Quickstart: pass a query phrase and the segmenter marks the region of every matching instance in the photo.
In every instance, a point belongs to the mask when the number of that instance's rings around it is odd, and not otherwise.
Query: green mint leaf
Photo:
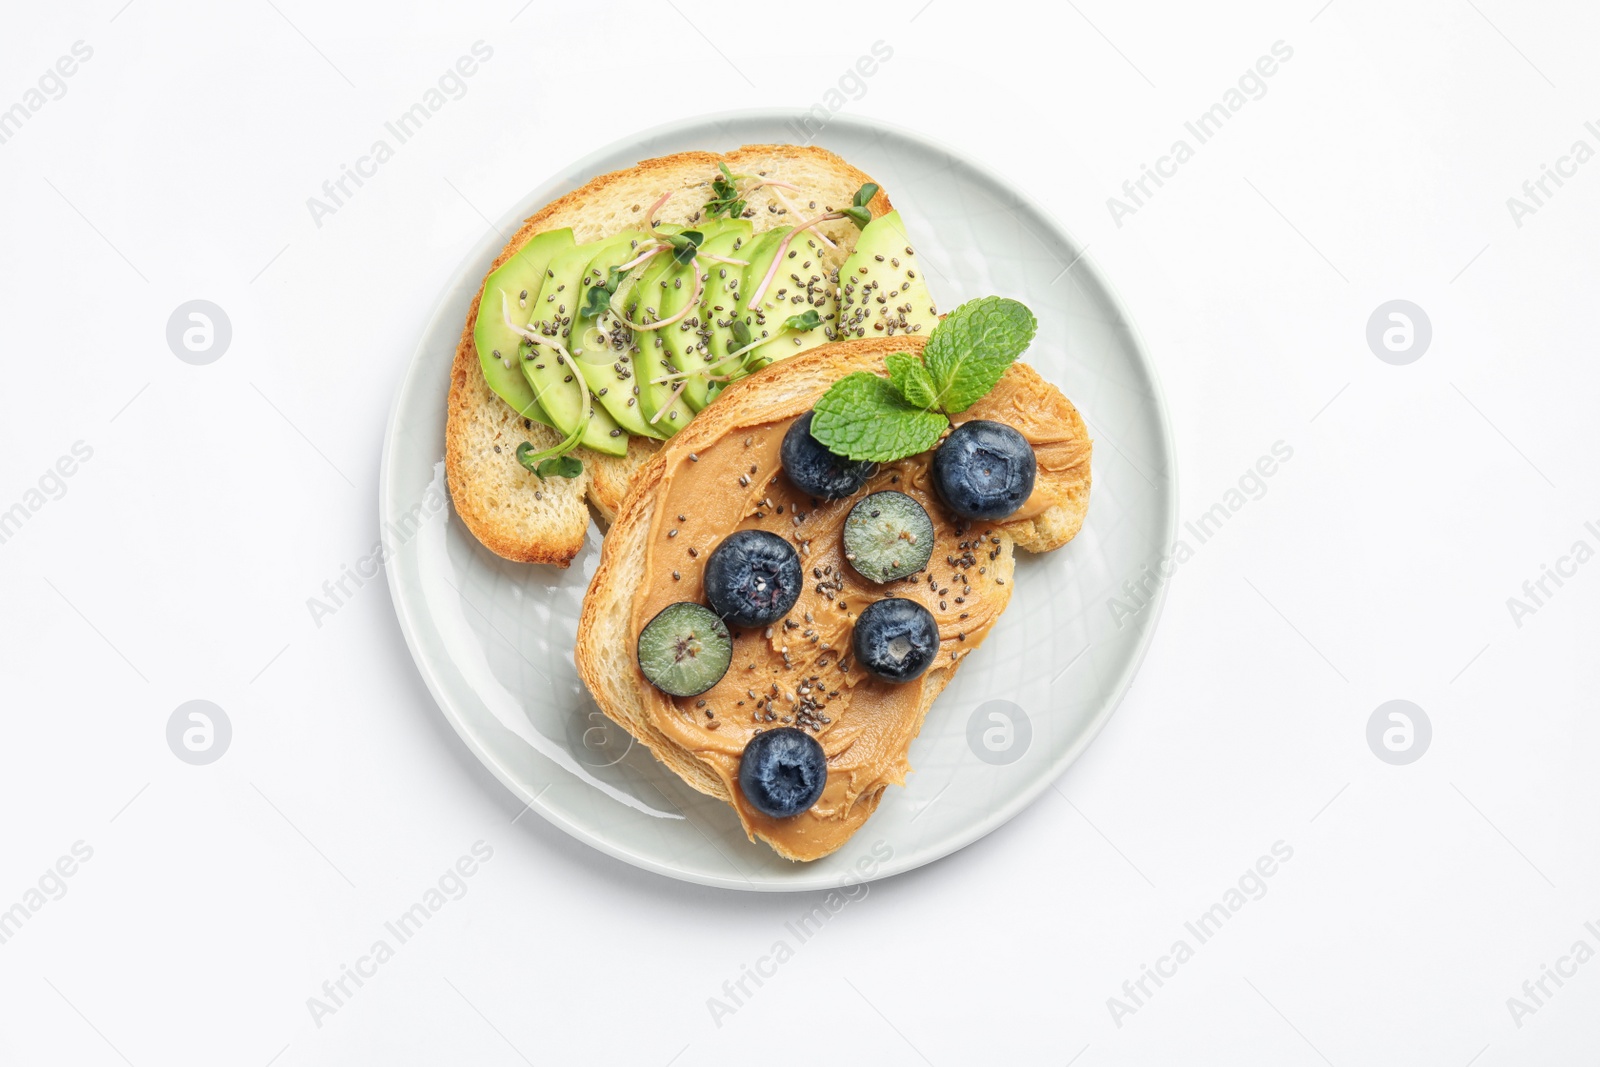
[[[931,376],[921,360],[909,353],[897,352],[889,355],[886,360],[890,381],[907,403],[922,408],[934,408],[937,393]]]
[[[922,356],[936,391],[936,405],[950,412],[962,412],[991,390],[1017,356],[1029,346],[1038,326],[1030,309],[1015,300],[991,296],[967,302],[954,310],[931,331]]]
[[[809,309],[804,312],[787,318],[783,324],[784,328],[799,331],[805,331],[815,329],[821,325],[821,319],[819,313],[814,309]]]
[[[869,372],[861,371],[849,375],[834,383],[817,402],[811,429],[812,436],[835,454],[853,460],[888,462],[925,451],[933,447],[949,424],[944,415],[909,404],[889,381]]]
[[[558,476],[569,479],[576,477],[581,474],[583,469],[582,464],[577,458],[569,455],[562,455],[548,458],[540,462],[535,473],[541,478]]]
[[[877,184],[869,182],[862,185],[855,195],[853,201],[853,206],[864,207],[876,196],[880,188]]]

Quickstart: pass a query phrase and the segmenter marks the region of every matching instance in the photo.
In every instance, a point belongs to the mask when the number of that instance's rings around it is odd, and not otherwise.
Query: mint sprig
[[[812,436],[835,454],[854,461],[888,462],[931,449],[950,425],[949,415],[963,411],[988,393],[1032,340],[1038,322],[1026,306],[1008,298],[988,297],[968,302],[953,310],[931,331],[920,358],[908,352],[891,353],[885,360],[886,378],[870,372],[856,372],[834,383],[817,403],[811,429]]]
[[[890,382],[907,402],[922,408],[932,408],[937,406],[938,392],[931,375],[922,360],[906,352],[895,352],[886,357],[886,366]]]
[[[949,424],[946,416],[909,403],[891,382],[871,372],[854,372],[834,383],[817,403],[811,429],[812,436],[834,453],[851,459],[885,462],[932,448]]]

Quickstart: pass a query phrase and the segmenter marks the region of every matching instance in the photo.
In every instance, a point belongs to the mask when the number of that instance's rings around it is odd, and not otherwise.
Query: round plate
[[[1037,206],[989,171],[919,134],[836,115],[816,139],[884,184],[912,234],[938,306],[948,309],[974,297],[998,293],[1024,301],[1039,318],[1039,335],[1024,358],[1075,401],[1095,441],[1091,503],[1083,530],[1066,548],[1038,557],[1018,552],[1016,590],[1008,610],[936,702],[909,754],[914,771],[842,850],[819,861],[798,865],[747,839],[731,807],[692,790],[598,711],[576,674],[572,651],[581,601],[599,557],[597,528],[569,570],[506,562],[482,547],[451,511],[442,468],[450,366],[469,304],[503,242],[491,233],[465,258],[445,291],[401,382],[387,432],[380,478],[380,512],[388,578],[402,629],[423,679],[465,744],[526,804],[569,833],[622,860],[677,878],[729,888],[774,891],[812,889],[900,873],[949,854],[1000,826],[1038,796],[1094,738],[1130,685],[1159,616],[1161,592],[1141,610],[1115,618],[1107,603],[1174,543],[1177,498],[1171,435],[1155,372],[1118,301],[1073,240]],[[675,152],[793,141],[792,114],[762,111],[717,115],[673,124],[610,146],[545,182],[499,220],[510,233],[532,212],[595,175]]]

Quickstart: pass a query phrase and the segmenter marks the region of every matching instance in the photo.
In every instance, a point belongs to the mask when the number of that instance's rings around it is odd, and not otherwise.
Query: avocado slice
[[[569,346],[595,397],[623,430],[634,435],[663,438],[669,434],[648,421],[639,404],[641,389],[634,367],[634,356],[639,353],[633,332],[604,305],[597,315],[586,316],[582,313],[589,303],[589,293],[597,286],[612,288],[613,269],[636,259],[651,236],[641,231],[629,231],[602,243],[577,280],[578,308],[571,321]],[[646,269],[670,254],[664,251],[640,266]],[[609,294],[603,298],[609,306]],[[626,279],[618,278],[617,286]]]
[[[675,330],[677,323],[655,330],[634,330],[633,365],[640,409],[647,422],[664,435],[671,436],[688,423],[694,413],[681,396],[688,386],[680,387],[681,379],[666,381],[655,380],[677,373],[668,356],[663,334]],[[641,324],[659,321],[666,280],[677,272],[678,265],[671,255],[662,253],[641,267],[637,277],[628,281],[622,306],[629,320]]]
[[[794,237],[783,251],[784,260],[761,299],[753,305],[746,303],[745,320],[754,341],[764,341],[750,351],[747,366],[756,369],[834,339],[838,316],[837,273],[826,267],[823,257],[824,246],[813,230]],[[787,226],[762,234],[760,242],[752,251],[750,266],[746,268],[744,290],[747,300],[755,293],[791,228]],[[817,311],[818,326],[806,330],[786,328],[786,320],[812,310]]]
[[[839,336],[853,338],[884,336],[916,332],[927,333],[938,321],[938,314],[897,210],[870,220],[859,236],[855,250],[839,270]]]
[[[693,411],[700,411],[713,399],[720,384],[709,381],[710,329],[703,317],[703,303],[678,322],[661,330],[669,361],[677,372],[690,372],[682,398]],[[707,235],[701,246],[704,251],[741,259],[748,251],[753,228],[748,219],[725,220],[714,233],[707,227],[701,231]],[[689,266],[681,265],[664,278],[660,312],[661,318],[669,318],[681,311],[693,295],[695,287],[694,276]],[[715,274],[710,268],[725,266],[701,260],[699,272],[707,288]]]
[[[728,355],[744,346],[735,336],[734,324],[740,318],[745,267],[702,259],[701,270],[703,285],[699,315],[707,349],[706,357],[713,374],[726,374],[737,371],[738,363],[726,362]],[[734,228],[720,233],[702,244],[702,252],[738,259],[748,259],[753,244],[749,236]]]
[[[522,416],[549,425],[554,425],[541,406],[519,366],[518,351],[523,343],[521,336],[505,322],[507,317],[520,328],[530,320],[549,261],[557,254],[573,246],[573,236],[569,227],[537,234],[503,264],[489,275],[484,284],[473,334],[485,380],[492,390]]]
[[[573,376],[579,372],[554,348],[522,343],[522,371],[555,428],[569,434],[583,421],[581,443],[595,450],[616,456],[627,452],[627,436],[590,391],[588,408],[583,408],[583,390]],[[569,339],[569,328],[580,305],[575,297],[585,268],[594,256],[600,242],[576,246],[556,254],[549,262],[528,329],[565,346]]]

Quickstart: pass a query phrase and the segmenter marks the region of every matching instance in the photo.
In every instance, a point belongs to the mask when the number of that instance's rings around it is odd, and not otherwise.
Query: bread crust
[[[478,540],[496,554],[513,561],[568,566],[584,544],[589,518],[585,497],[607,523],[617,515],[632,474],[656,450],[657,442],[633,438],[626,455],[614,457],[577,449],[586,471],[576,479],[540,479],[519,467],[514,446],[526,439],[539,449],[558,443],[556,432],[535,422],[530,428],[484,382],[473,337],[482,291],[473,297],[452,366],[445,443],[446,478],[457,513]],[[628,224],[605,226],[602,221],[620,213],[640,223],[647,207],[661,191],[687,192],[708,185],[720,161],[736,172],[749,168],[814,168],[851,193],[872,178],[833,153],[815,146],[747,145],[725,154],[694,151],[643,160],[632,167],[599,175],[530,215],[496,256],[485,279],[540,232],[571,226],[580,243],[628,228]],[[657,215],[663,221],[686,221],[704,207],[707,196],[675,197]],[[746,200],[757,209],[755,221],[790,222],[789,217],[768,213],[769,191],[759,189]],[[868,206],[876,217],[893,209],[882,188]]]
[[[602,546],[600,562],[584,599],[575,646],[577,670],[601,709],[693,788],[729,803],[732,799],[724,782],[707,764],[666,736],[650,721],[644,687],[648,686],[633,656],[637,634],[631,633],[633,598],[645,575],[648,538],[655,511],[664,494],[666,474],[684,457],[743,427],[795,417],[810,409],[831,383],[856,370],[884,374],[884,357],[895,351],[921,352],[925,337],[914,335],[835,342],[798,354],[735,383],[644,463],[634,476]],[[1068,542],[1080,530],[1088,504],[1091,445],[1084,422],[1069,400],[1025,363],[1013,364],[996,390],[998,406],[1012,404],[1043,412],[1060,433],[1059,463],[1040,466],[1036,490],[1043,489],[1055,502],[1037,516],[1002,524],[997,530],[1004,541],[994,565],[1010,580],[1013,543],[1031,551],[1048,551]],[[960,662],[930,670],[914,737],[935,697],[946,686]],[[875,808],[882,791],[857,801]],[[777,843],[769,841],[779,853],[796,860]]]

